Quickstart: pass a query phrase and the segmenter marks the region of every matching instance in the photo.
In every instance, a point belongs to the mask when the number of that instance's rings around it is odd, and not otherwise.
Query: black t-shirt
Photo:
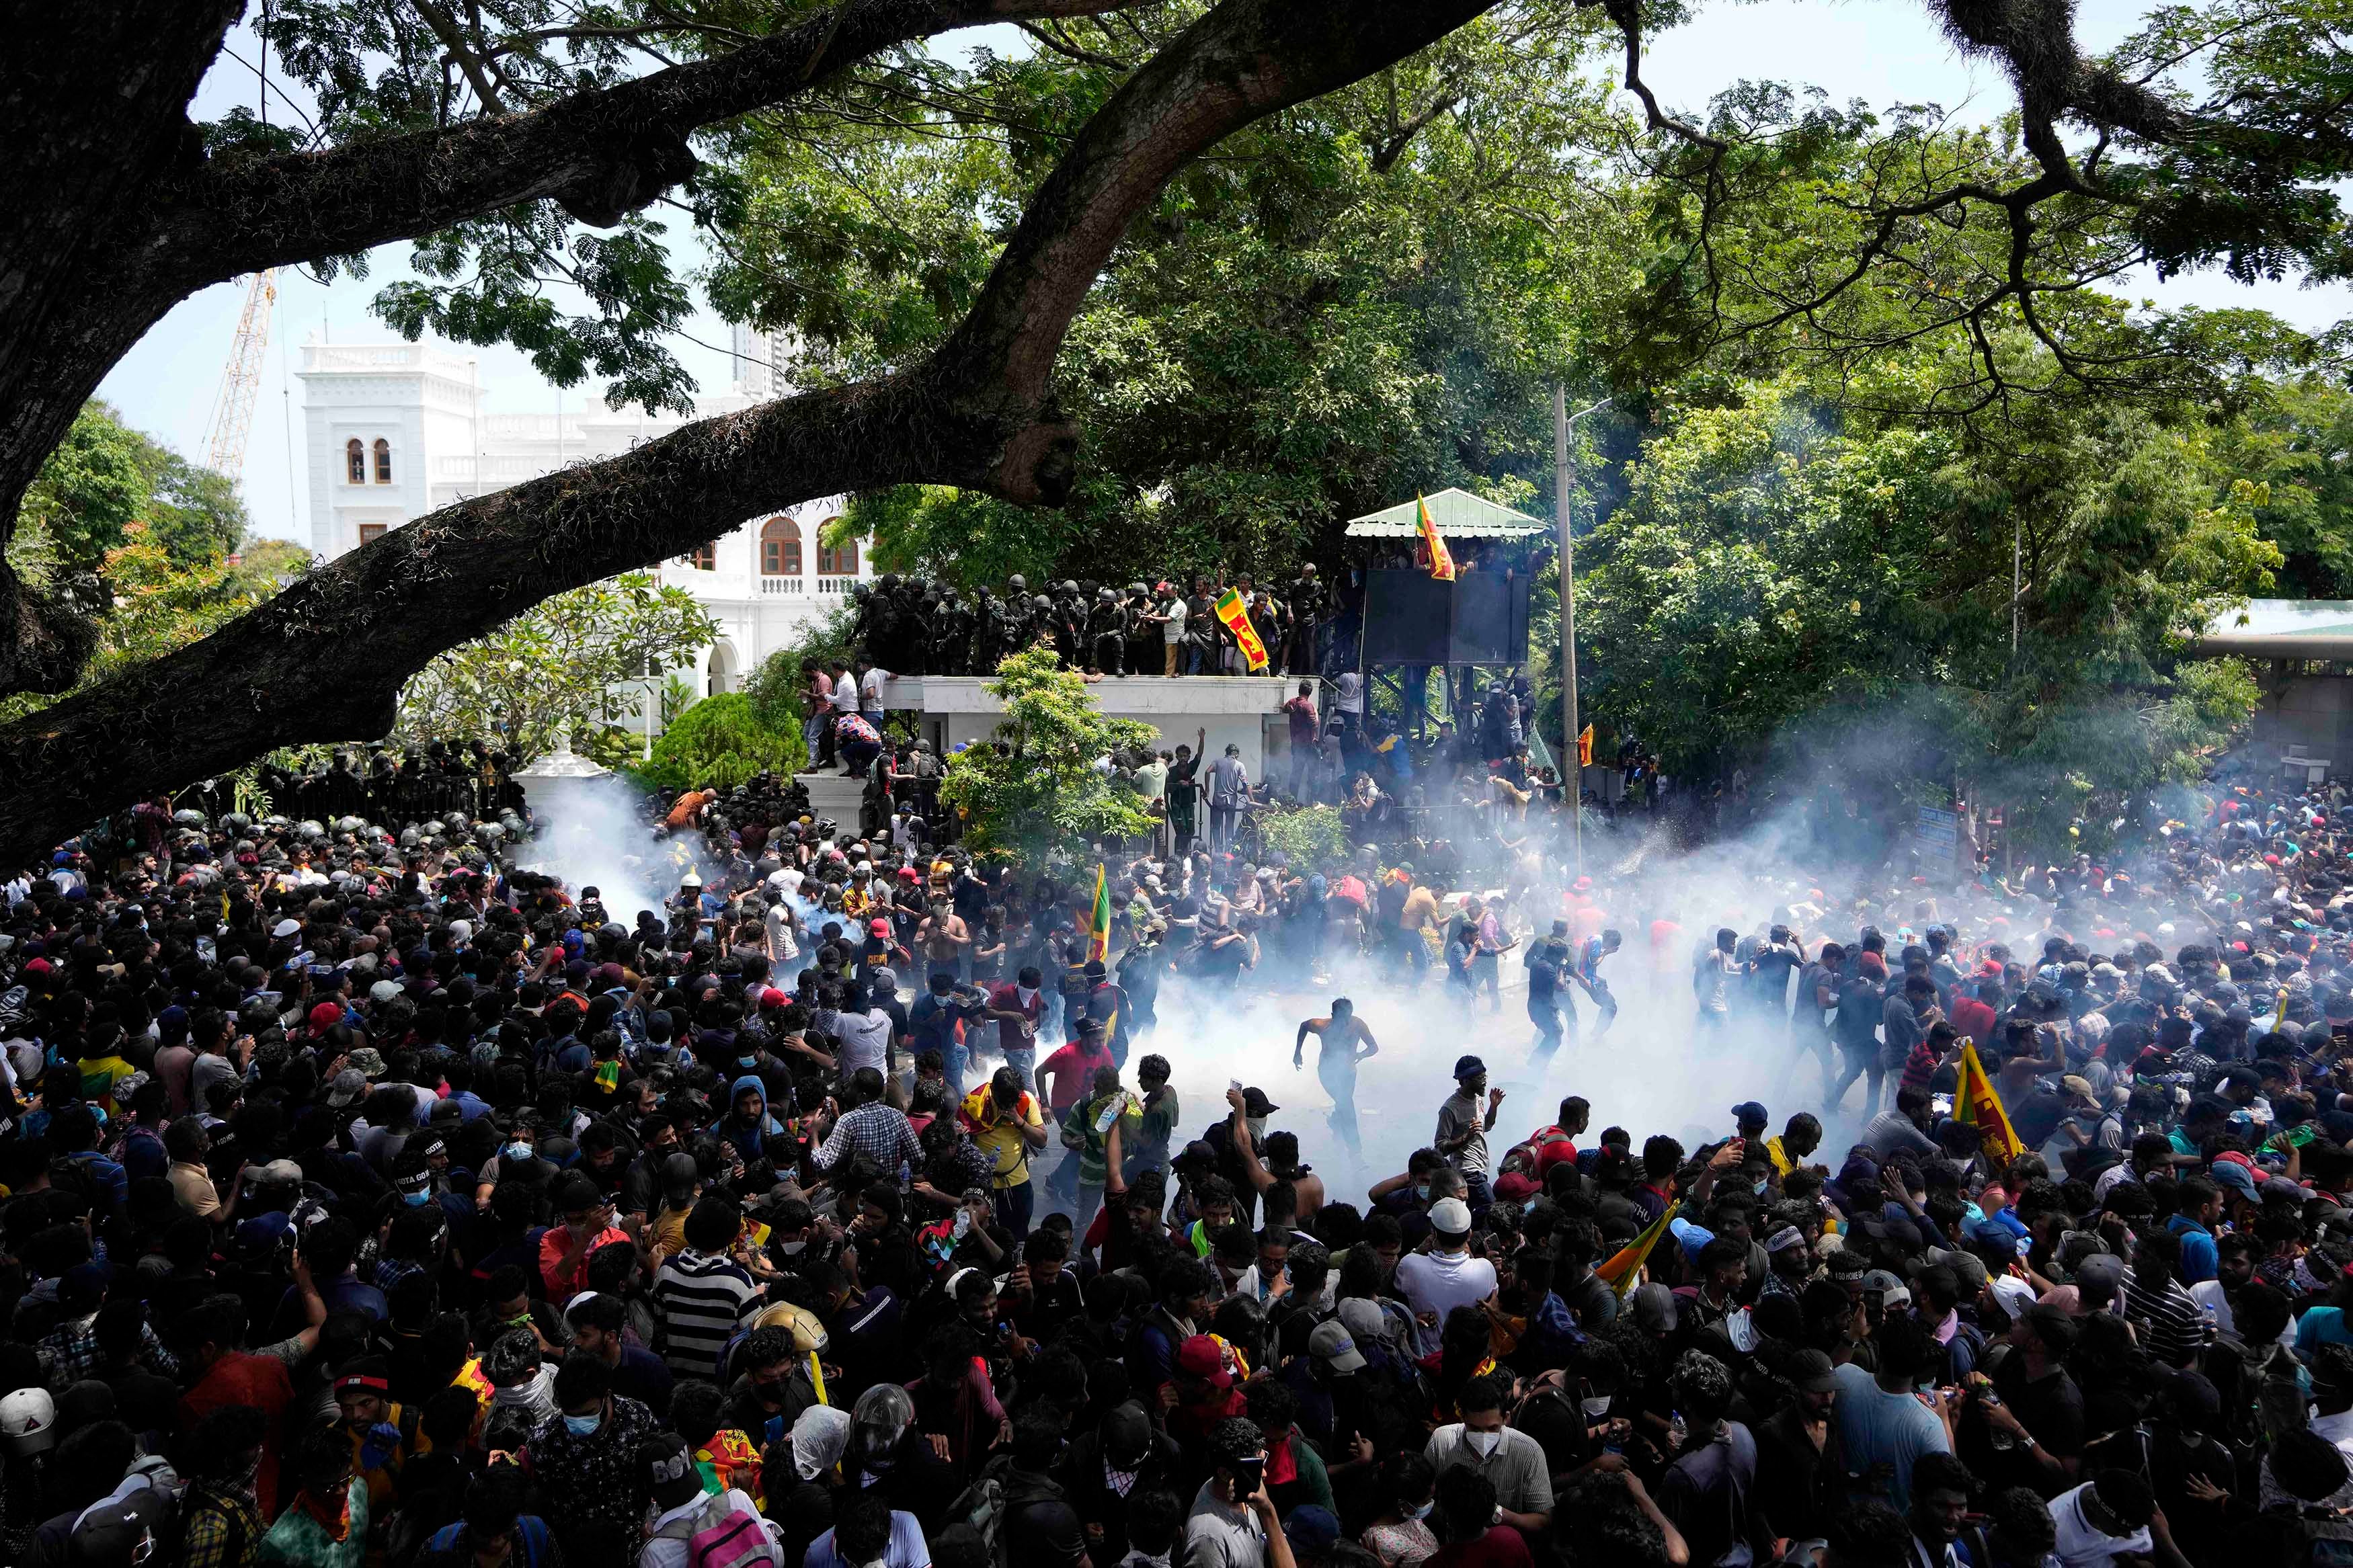
[[[1989,1359],[1987,1371],[1997,1394],[2043,1450],[2063,1460],[2084,1454],[2086,1433],[2084,1401],[2081,1390],[2063,1368],[2037,1381],[2028,1381],[2022,1356],[2005,1345]],[[2028,1486],[2048,1500],[2073,1484],[2050,1472],[2021,1445],[2005,1449],[1994,1447],[1983,1421],[1972,1419],[1964,1427],[1963,1458],[1978,1477],[1995,1487]]]

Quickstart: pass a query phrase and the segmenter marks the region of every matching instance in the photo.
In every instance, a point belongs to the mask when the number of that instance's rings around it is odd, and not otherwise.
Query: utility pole
[[[2022,596],[2022,519],[2013,515],[2013,591],[2010,607],[2011,655],[2013,665],[2017,657],[2020,637],[2021,604]]]
[[[1556,381],[1553,402],[1556,469],[1556,517],[1561,553],[1561,629],[1564,685],[1564,749],[1561,763],[1566,803],[1571,810],[1576,876],[1583,876],[1581,837],[1581,767],[1578,761],[1579,712],[1577,668],[1576,653],[1570,439],[1574,422],[1609,405],[1609,397],[1570,415],[1567,407],[1565,384]]]

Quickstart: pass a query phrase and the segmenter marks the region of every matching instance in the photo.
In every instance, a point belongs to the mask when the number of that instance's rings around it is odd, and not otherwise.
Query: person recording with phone
[[[1245,1417],[1234,1416],[1219,1420],[1208,1434],[1215,1468],[1196,1494],[1186,1525],[1184,1559],[1188,1568],[1295,1568],[1295,1561],[1264,1481],[1267,1456],[1259,1426]]]

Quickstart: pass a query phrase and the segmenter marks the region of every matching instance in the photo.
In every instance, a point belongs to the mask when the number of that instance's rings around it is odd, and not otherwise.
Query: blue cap
[[[1474,1055],[1465,1055],[1458,1058],[1453,1069],[1453,1075],[1458,1080],[1488,1071],[1482,1058]]]
[[[240,1222],[236,1228],[235,1242],[238,1253],[248,1257],[257,1256],[275,1249],[291,1230],[291,1222],[284,1212],[272,1211]]]
[[[1282,1521],[1283,1533],[1295,1552],[1305,1552],[1319,1555],[1329,1552],[1340,1538],[1341,1527],[1334,1512],[1318,1505],[1309,1504],[1294,1508]]]

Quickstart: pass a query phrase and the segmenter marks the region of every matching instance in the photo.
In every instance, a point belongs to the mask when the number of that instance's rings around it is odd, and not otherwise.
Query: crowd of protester
[[[0,937],[0,1254],[13,1331],[0,1352],[0,1560],[32,1564],[545,1565],[1377,1568],[1821,1563],[1826,1568],[2338,1563],[2353,1559],[2353,1074],[2352,895],[2338,795],[2221,790],[2118,866],[2074,863],[1930,885],[1906,871],[1719,885],[1714,906],[1669,908],[1658,879],[1573,877],[1547,837],[1489,799],[1446,840],[1365,831],[1326,863],[1258,862],[1210,830],[1113,857],[1097,932],[1092,865],[1053,876],[981,867],[892,812],[876,832],[813,820],[789,786],[668,802],[658,852],[686,867],[655,909],[607,909],[602,890],[515,869],[499,836],[185,817],[144,840],[76,841],[8,882]],[[1288,1075],[1183,1104],[1184,1035],[1156,1028],[1164,991],[1250,984],[1287,997],[1330,975],[1296,1037],[1332,1107],[1303,1107]],[[1509,1105],[1488,1064],[1567,1072],[1614,1026],[1694,1084],[1765,1064],[1781,1110],[1702,1090],[1669,1128],[1618,1125],[1606,1098]],[[1400,1076],[1345,997],[1436,984],[1464,1047],[1450,1086]],[[1358,1096],[1431,1128],[1399,1171],[1362,1168]]]

